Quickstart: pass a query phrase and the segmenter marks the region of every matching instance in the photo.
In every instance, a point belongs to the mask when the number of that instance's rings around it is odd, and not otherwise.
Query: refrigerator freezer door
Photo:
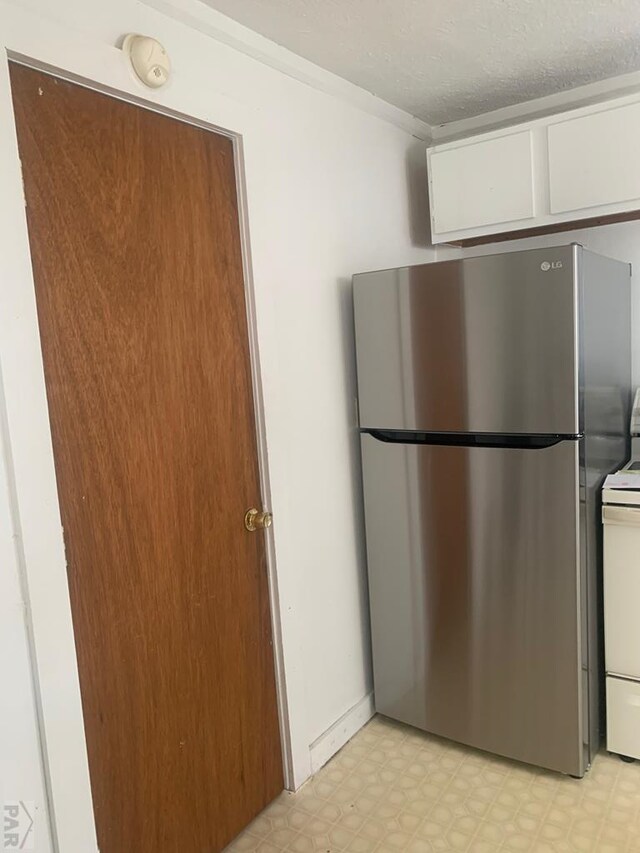
[[[578,459],[580,441],[564,441],[544,449],[506,449],[385,443],[363,433],[362,444],[376,708],[381,713],[428,731],[481,749],[573,775],[585,772],[580,634],[579,526]]]
[[[573,246],[464,259],[354,276],[354,303],[360,420],[361,428],[449,432],[525,433],[574,435],[580,432],[578,413],[577,253],[583,250]]]

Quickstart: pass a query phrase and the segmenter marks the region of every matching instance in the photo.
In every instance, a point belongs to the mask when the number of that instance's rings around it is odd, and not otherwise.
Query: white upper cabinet
[[[427,150],[432,236],[434,243],[457,242],[535,228],[549,230],[573,222],[627,214],[640,212],[640,95],[634,95],[464,139],[435,145]]]
[[[435,151],[430,156],[434,224],[437,232],[451,232],[483,225],[496,224],[531,218],[533,214],[533,179],[531,133],[527,130],[490,140],[470,141],[447,150]]]
[[[585,209],[618,202],[634,201],[640,199],[640,103],[603,110],[594,114],[570,119],[551,124],[548,129],[550,209],[551,214]]]

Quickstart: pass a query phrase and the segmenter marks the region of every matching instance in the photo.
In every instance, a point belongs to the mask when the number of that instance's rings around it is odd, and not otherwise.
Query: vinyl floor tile
[[[473,750],[376,716],[311,780],[296,794],[284,792],[228,847],[226,853],[400,853],[519,853],[640,853],[640,763],[627,764],[601,750],[585,779],[576,780]]]

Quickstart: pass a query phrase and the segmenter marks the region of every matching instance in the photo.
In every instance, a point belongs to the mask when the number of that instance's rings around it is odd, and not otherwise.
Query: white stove
[[[620,472],[607,478],[602,495],[603,541],[604,607],[607,716],[607,749],[627,760],[640,759],[640,389],[636,394],[631,421],[632,459]]]

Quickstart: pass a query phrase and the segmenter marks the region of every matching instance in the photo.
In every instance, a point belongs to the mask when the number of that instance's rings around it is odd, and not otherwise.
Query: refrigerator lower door
[[[428,731],[484,750],[579,777],[585,772],[583,681],[581,653],[579,462],[579,441],[564,441],[543,449],[499,448],[386,443],[363,433],[362,444],[376,708],[381,713]]]

